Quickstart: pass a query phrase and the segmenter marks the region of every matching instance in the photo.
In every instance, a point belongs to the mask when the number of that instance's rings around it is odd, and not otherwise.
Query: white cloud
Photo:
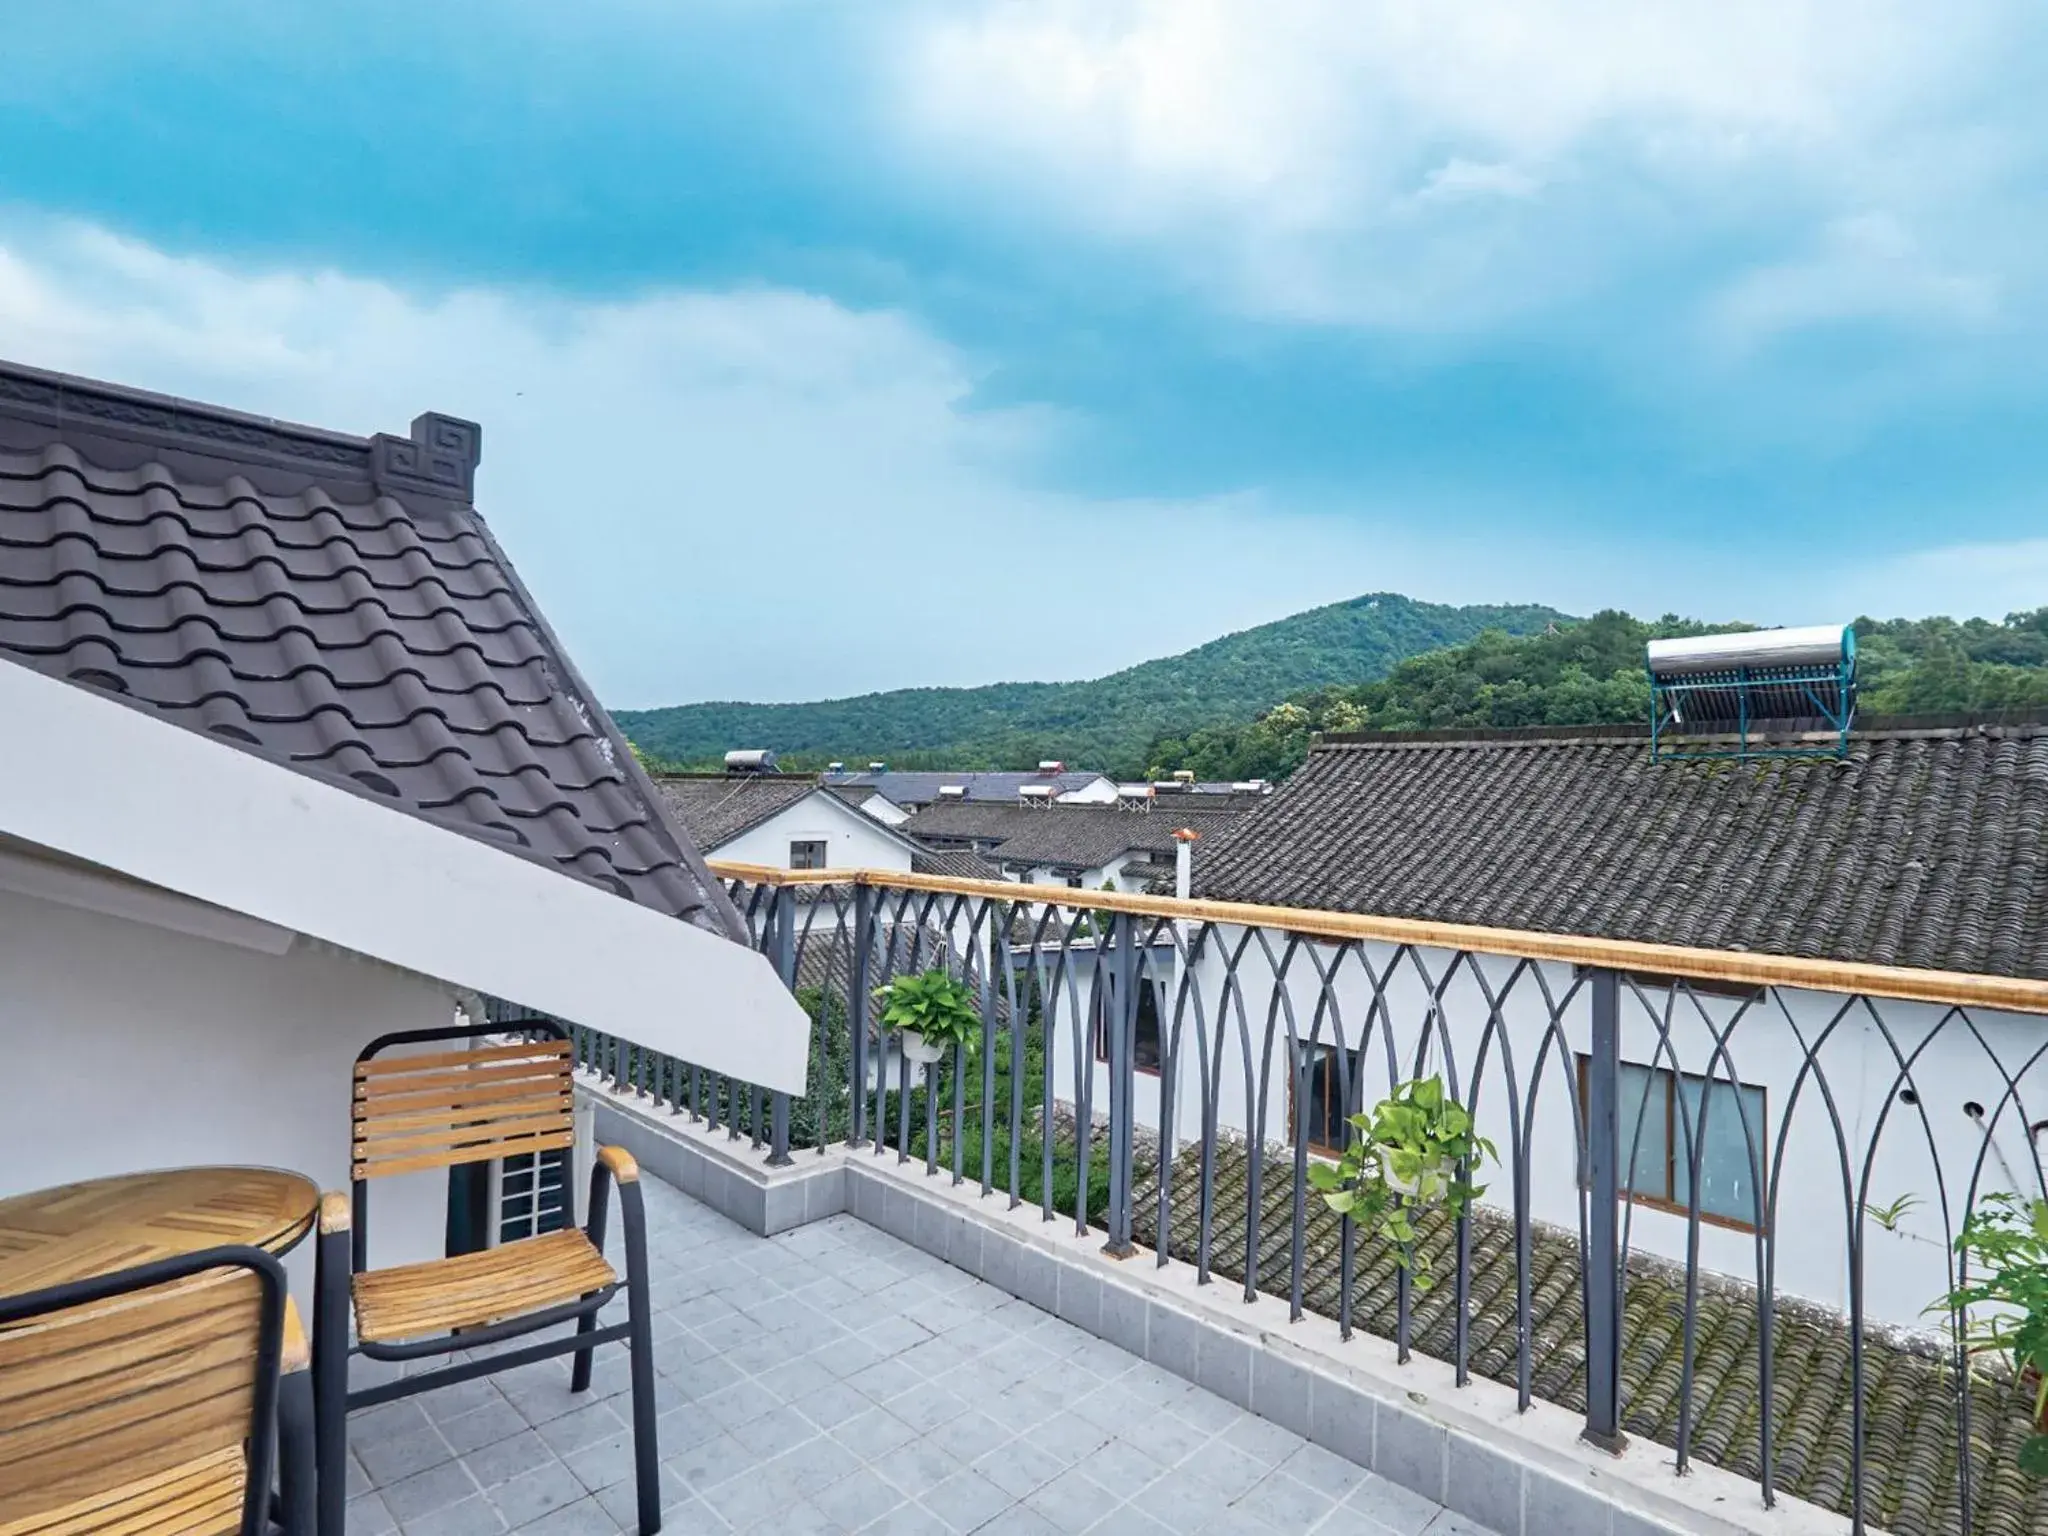
[[[1999,284],[1987,274],[1943,267],[1893,215],[1874,213],[1842,218],[1822,230],[1811,251],[1792,260],[1755,269],[1734,279],[1716,298],[1704,316],[1708,345],[1724,362],[1740,360],[1781,335],[1823,325],[1869,320],[1947,335],[1965,335],[1982,330],[1999,316]]]
[[[1852,573],[1843,597],[1855,611],[1882,618],[1939,614],[2001,618],[2010,613],[2035,610],[2048,603],[2048,537],[1942,546],[1895,555]]]
[[[896,312],[856,312],[817,296],[775,289],[660,293],[623,303],[573,303],[544,293],[481,289],[424,297],[338,271],[250,271],[173,255],[87,227],[38,225],[0,232],[0,351],[14,359],[360,433],[400,430],[424,408],[474,417],[485,425],[479,503],[606,701],[627,707],[706,697],[815,697],[887,686],[1094,675],[1312,605],[1384,586],[1451,601],[1529,599],[1534,551],[1492,543],[1454,553],[1380,522],[1289,515],[1252,490],[1201,501],[1098,500],[1036,488],[1032,475],[1064,426],[1043,412],[976,409],[972,363]]]
[[[1097,238],[1143,248],[1191,285],[1250,315],[1430,333],[1469,331],[1569,303],[1688,242],[1790,235],[1868,213],[1894,222],[1945,272],[1948,248],[1974,249],[1980,261],[2032,261],[2032,242],[2012,238],[1985,252],[1974,216],[2016,193],[2039,132],[1966,111],[1973,98],[1990,98],[2031,12],[2009,0],[1963,0],[1935,11],[1899,0],[1485,0],[1453,5],[1407,0],[1054,0],[1030,6],[943,7],[903,47],[898,100],[905,151],[950,186]],[[1787,295],[1773,313],[1780,326],[1827,315]]]
[[[1476,162],[1455,156],[1429,172],[1414,199],[1419,202],[1491,197],[1527,198],[1537,194],[1543,184],[1540,178],[1511,164]]]

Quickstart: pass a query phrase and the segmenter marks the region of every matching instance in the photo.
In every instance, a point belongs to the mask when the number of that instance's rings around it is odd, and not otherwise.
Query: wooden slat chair
[[[343,1536],[347,1413],[462,1380],[573,1352],[572,1391],[588,1390],[594,1347],[619,1340],[629,1344],[640,1531],[651,1536],[661,1528],[644,1212],[636,1163],[622,1148],[601,1148],[592,1167],[587,1225],[513,1241],[484,1251],[378,1270],[367,1267],[368,1184],[382,1177],[573,1147],[573,1068],[568,1039],[550,1026],[536,1026],[532,1042],[385,1056],[388,1048],[483,1038],[495,1031],[460,1026],[382,1036],[360,1054],[354,1070],[352,1191],[323,1195],[319,1224],[313,1351],[320,1536]],[[387,1362],[475,1349],[574,1320],[575,1334],[351,1390],[347,1366],[352,1353]],[[625,1237],[627,1318],[600,1328],[597,1314],[620,1289],[620,1278],[603,1253],[611,1184],[619,1187]],[[352,1309],[356,1344],[348,1343]]]
[[[274,1256],[249,1247],[221,1247],[0,1300],[0,1536],[260,1536],[266,1529],[281,1377],[290,1344],[284,1272]],[[308,1503],[292,1495],[309,1486],[306,1439],[286,1428],[285,1529],[294,1536],[311,1536],[293,1517]],[[296,1367],[305,1370],[304,1341],[300,1334]]]

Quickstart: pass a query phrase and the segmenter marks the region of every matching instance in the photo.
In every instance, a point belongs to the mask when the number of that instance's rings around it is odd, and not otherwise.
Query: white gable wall
[[[1060,803],[1105,805],[1117,803],[1118,792],[1115,782],[1106,777],[1098,776],[1078,788],[1064,792],[1056,797]]]
[[[886,826],[897,827],[909,819],[911,813],[877,793],[869,797],[857,807],[861,812]]]
[[[62,742],[66,750],[0,752],[0,833],[463,987],[502,996],[770,1088],[803,1092],[810,1023],[763,957],[743,946],[532,862],[100,695],[0,660],[0,714],[22,742]]]
[[[909,872],[913,850],[904,838],[894,835],[870,817],[827,792],[819,790],[709,852],[718,859],[787,869],[791,867],[790,844],[799,841],[825,841],[828,845],[827,866],[837,869],[870,868]]]
[[[348,1186],[351,1068],[357,1052],[379,1033],[450,1023],[453,1001],[440,985],[302,941],[277,955],[0,889],[0,1136],[0,1197],[98,1176],[205,1163],[268,1165],[303,1173],[328,1190]],[[371,1191],[371,1262],[379,1266],[437,1257],[444,1249],[447,1175],[438,1171],[378,1180]],[[312,1247],[308,1241],[286,1261],[301,1307],[311,1303]]]

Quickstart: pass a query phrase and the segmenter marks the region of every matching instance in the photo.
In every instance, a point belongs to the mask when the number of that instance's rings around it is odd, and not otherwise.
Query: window
[[[1343,1087],[1335,1046],[1324,1044],[1306,1048],[1310,1053],[1305,1091],[1291,1076],[1289,1080],[1293,1132],[1298,1136],[1305,1128],[1307,1142],[1312,1149],[1336,1156],[1342,1153],[1346,1128],[1343,1107]]]
[[[1169,995],[1167,982],[1149,976],[1140,982],[1134,1034],[1134,1069],[1157,1077],[1160,1071],[1163,1054],[1163,1020],[1169,1017]],[[1116,979],[1110,976],[1099,993],[1095,1014],[1094,1038],[1096,1059],[1106,1064],[1109,1059],[1109,1040],[1103,1000],[1114,1000]]]
[[[516,1154],[501,1160],[499,1197],[499,1242],[506,1242],[563,1229],[572,1223],[567,1176],[569,1149],[553,1149],[545,1152]]]
[[[799,840],[790,842],[790,858],[789,867],[796,870],[823,869],[828,866],[828,843],[823,840]]]
[[[1766,1096],[1763,1088],[1629,1063],[1620,1064],[1619,1141],[1624,1169],[1623,1189],[1638,1203],[1685,1214],[1692,1203],[1691,1160],[1697,1150],[1700,1170],[1699,1206],[1703,1222],[1754,1231],[1760,1223],[1761,1203],[1757,1181],[1765,1175]],[[1584,1103],[1588,1057],[1579,1056],[1581,1099]]]
[[[1083,882],[1083,878],[1079,875],[1069,875],[1065,877],[1065,883],[1069,888],[1076,889],[1082,888]]]

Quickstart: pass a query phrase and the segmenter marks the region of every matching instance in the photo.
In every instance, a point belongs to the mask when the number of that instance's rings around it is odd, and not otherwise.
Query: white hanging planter
[[[948,1047],[942,1042],[927,1042],[920,1032],[906,1029],[899,1032],[902,1052],[906,1059],[913,1063],[921,1065],[931,1065],[943,1060]]]
[[[1386,1186],[1396,1193],[1426,1204],[1435,1202],[1447,1195],[1456,1178],[1456,1164],[1448,1158],[1439,1158],[1422,1164],[1413,1178],[1404,1178],[1395,1172],[1389,1160],[1383,1162],[1382,1171]]]

